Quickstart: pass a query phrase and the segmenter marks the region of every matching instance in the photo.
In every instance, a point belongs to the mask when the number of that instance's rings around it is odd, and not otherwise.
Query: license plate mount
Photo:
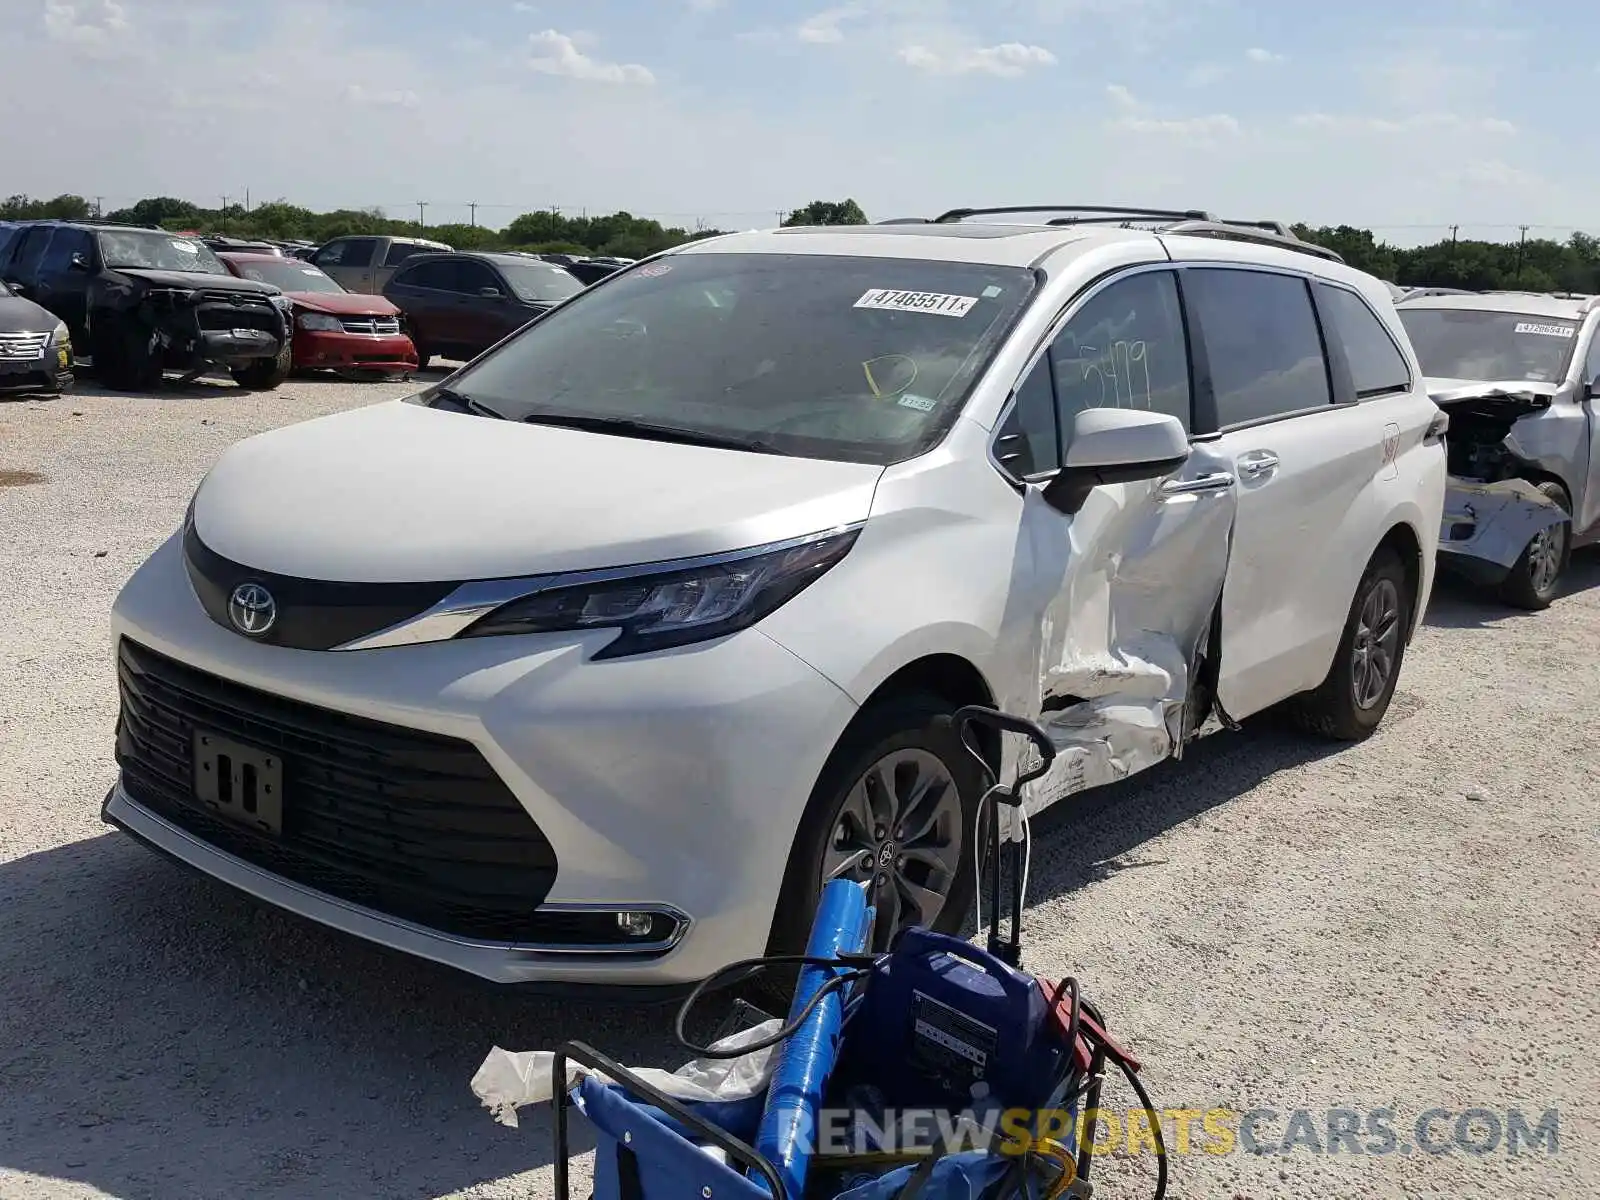
[[[274,752],[247,745],[206,730],[196,730],[193,737],[194,787],[196,799],[217,815],[271,837],[281,837],[283,822],[283,765],[281,756]]]

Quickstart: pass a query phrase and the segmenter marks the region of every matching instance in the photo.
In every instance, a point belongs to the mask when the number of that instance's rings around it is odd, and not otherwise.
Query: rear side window
[[[1162,413],[1177,418],[1187,433],[1191,428],[1191,395],[1186,334],[1175,278],[1171,271],[1145,271],[1110,283],[1071,317],[1051,345],[1050,358],[1054,376],[1063,456],[1071,439],[1074,419],[1079,412],[1095,408],[1124,408]]]
[[[425,251],[434,252],[431,248],[412,243],[397,242],[391,244],[384,260],[384,266],[396,266],[412,256]]]
[[[394,278],[394,283],[403,286],[445,291],[456,290],[456,260],[417,262],[400,271]]]
[[[1332,403],[1332,394],[1320,330],[1306,282],[1298,277],[1239,269],[1197,268],[1185,273],[1185,296],[1202,329],[1214,387],[1219,428],[1263,420]]]
[[[28,276],[35,270],[43,257],[47,243],[51,235],[53,227],[34,227],[25,230],[22,235],[18,249],[14,269],[18,275]]]
[[[1339,339],[1347,358],[1357,399],[1410,389],[1410,373],[1403,356],[1382,322],[1360,296],[1346,289],[1318,282],[1317,287],[1323,313],[1330,326],[1328,332]]]

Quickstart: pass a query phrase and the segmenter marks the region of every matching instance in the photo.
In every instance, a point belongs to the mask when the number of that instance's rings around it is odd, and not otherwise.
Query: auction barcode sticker
[[[977,297],[878,288],[868,290],[852,307],[859,308],[920,312],[955,317],[963,317],[979,302]]]
[[[1521,322],[1516,325],[1514,332],[1518,334],[1535,334],[1545,336],[1564,338],[1572,338],[1576,333],[1575,327],[1527,322]]]

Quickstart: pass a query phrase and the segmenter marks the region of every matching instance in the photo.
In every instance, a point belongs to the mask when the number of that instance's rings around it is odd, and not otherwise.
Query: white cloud
[[[125,7],[116,0],[45,0],[43,15],[44,26],[48,37],[55,41],[91,51],[102,52],[116,47],[132,31]]]
[[[541,73],[598,83],[649,85],[655,82],[654,74],[642,65],[605,62],[594,59],[579,50],[573,37],[550,29],[530,35],[529,40],[535,51],[528,64],[531,69]]]
[[[537,14],[539,10],[537,6],[524,0],[517,0],[511,6],[513,12],[526,15],[533,14]]]
[[[943,54],[923,45],[912,45],[901,48],[897,55],[907,66],[930,73],[955,75],[972,74],[986,74],[1003,78],[1015,78],[1034,68],[1055,66],[1058,60],[1049,50],[1039,46],[1012,42],[986,47],[977,47]]]
[[[691,11],[698,13],[704,13],[716,10],[724,6],[726,0],[688,0],[688,6]]]
[[[855,4],[827,9],[808,18],[796,27],[796,35],[801,41],[814,44],[834,44],[844,41],[844,33],[841,27],[843,22],[865,16],[865,10]]]
[[[1273,64],[1285,62],[1285,56],[1260,47],[1253,47],[1246,50],[1245,55],[1249,61],[1259,64]]]
[[[416,108],[419,104],[419,98],[416,92],[408,90],[372,90],[356,84],[350,84],[345,91],[345,97],[351,104],[366,106]]]
[[[1119,114],[1107,122],[1108,128],[1126,133],[1183,136],[1204,140],[1224,136],[1237,136],[1242,130],[1237,118],[1223,113],[1181,118],[1160,117],[1149,112],[1149,106],[1141,102],[1129,88],[1118,83],[1106,86],[1106,93]]]
[[[1399,117],[1341,115],[1321,112],[1297,115],[1292,123],[1300,128],[1322,132],[1344,134],[1374,134],[1391,135],[1431,131],[1449,131],[1501,135],[1516,134],[1516,126],[1508,120],[1489,117],[1470,117],[1449,113],[1420,113]]]
[[[1212,85],[1227,77],[1229,73],[1228,69],[1216,64],[1199,64],[1186,72],[1184,79],[1187,85],[1193,87],[1203,87]]]

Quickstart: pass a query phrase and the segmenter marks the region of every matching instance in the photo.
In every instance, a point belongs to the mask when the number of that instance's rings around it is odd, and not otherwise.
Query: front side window
[[[1360,399],[1409,389],[1411,383],[1410,372],[1403,356],[1385,326],[1361,297],[1352,291],[1320,282],[1316,285],[1324,314],[1331,326],[1330,335],[1338,337],[1347,357],[1356,396]]]
[[[211,250],[197,240],[155,231],[131,230],[102,230],[99,234],[100,253],[105,267],[112,270],[125,268],[224,275],[230,273]]]
[[[502,259],[497,265],[518,299],[535,303],[550,303],[562,301],[582,290],[583,284],[566,268],[530,260],[525,262],[509,262]]]
[[[1480,382],[1503,381],[1554,383],[1564,378],[1576,342],[1578,323],[1572,320],[1479,309],[1401,305],[1398,310],[1424,374],[1432,378]]]
[[[70,271],[73,254],[83,254],[86,259],[92,256],[93,246],[91,236],[84,230],[59,228],[51,240],[41,263],[41,272],[51,274]]]
[[[1600,380],[1600,324],[1597,324],[1591,335],[1591,343],[1584,373],[1583,382],[1592,384]]]
[[[484,289],[493,289],[500,292],[504,291],[501,282],[490,268],[478,261],[464,259],[454,262],[454,277],[453,290],[467,295],[476,296],[481,294]]]
[[[1096,408],[1121,408],[1162,413],[1177,418],[1187,433],[1191,428],[1191,394],[1187,340],[1175,277],[1171,271],[1146,271],[1113,282],[1094,295],[1069,320],[1051,344],[1050,356],[1054,374],[1063,456],[1071,439],[1074,419],[1079,412]]]
[[[682,434],[764,445],[785,454],[875,463],[899,462],[935,444],[959,412],[972,385],[1033,294],[1034,276],[1025,268],[919,260],[824,255],[689,252],[646,264],[577,295],[451,380],[451,391],[513,420],[570,418],[667,426]]]
[[[1201,322],[1214,389],[1219,428],[1276,417],[1332,403],[1332,391],[1317,318],[1305,279],[1294,276],[1239,269],[1198,268],[1185,273],[1185,298]]]

